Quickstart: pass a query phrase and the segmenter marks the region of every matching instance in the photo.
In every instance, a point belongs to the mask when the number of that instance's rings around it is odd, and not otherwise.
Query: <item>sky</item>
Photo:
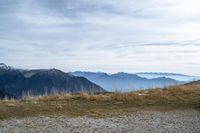
[[[168,72],[181,73],[193,75],[200,75],[200,0],[0,0],[0,62],[2,62],[15,67],[27,69],[46,68],[57,68],[67,72],[79,70],[84,71],[102,71],[112,73],[121,71],[128,72]]]

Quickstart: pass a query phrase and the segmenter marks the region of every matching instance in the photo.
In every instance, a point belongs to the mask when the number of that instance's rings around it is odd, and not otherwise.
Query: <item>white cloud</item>
[[[180,72],[192,74],[200,74],[200,70],[198,70],[200,54],[200,44],[198,40],[200,33],[200,4],[199,0],[133,0],[122,1],[120,0],[111,0],[107,1],[103,0],[62,0],[58,1],[50,0],[29,0],[14,3],[5,1],[0,5],[0,30],[0,56],[1,61],[15,66],[36,67],[57,67],[65,71],[76,70],[111,71],[165,71]]]

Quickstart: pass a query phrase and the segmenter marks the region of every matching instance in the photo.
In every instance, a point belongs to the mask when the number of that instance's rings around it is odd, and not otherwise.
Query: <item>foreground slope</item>
[[[196,81],[195,81],[185,84],[186,85],[190,86],[193,85],[200,85],[200,80]]]
[[[95,94],[89,95],[86,93],[81,92],[80,94],[68,94],[33,97],[30,96],[22,100],[4,100],[0,101],[0,132],[4,133],[11,132],[21,133],[32,132],[39,132],[58,133],[63,132],[67,133],[76,132],[98,132],[102,133],[111,132],[125,132],[130,133],[135,132],[144,133],[148,132],[152,133],[169,132],[176,132],[180,133],[185,132],[194,132],[196,133],[200,131],[199,125],[200,119],[200,85],[195,84],[191,85],[183,85],[170,87],[162,89],[156,89],[146,90],[124,93],[114,92],[116,93],[100,94]]]
[[[103,117],[111,115],[113,116],[117,116],[121,114],[125,114],[134,110],[159,110],[157,111],[164,110],[162,111],[170,110],[174,110],[195,109],[200,110],[200,85],[178,85],[180,86],[175,86],[167,88],[161,89],[154,89],[123,93],[115,92],[116,93],[98,94],[92,94],[90,95],[86,93],[74,94],[53,95],[47,96],[32,97],[28,97],[28,99],[20,100],[6,100],[0,101],[0,118],[5,119],[5,118],[18,117],[36,116],[40,115],[45,116],[59,115],[74,116],[86,116]]]

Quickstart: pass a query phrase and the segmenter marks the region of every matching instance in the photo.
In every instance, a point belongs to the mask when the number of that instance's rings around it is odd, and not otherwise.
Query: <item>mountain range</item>
[[[173,85],[188,83],[188,82],[193,81],[199,77],[195,76],[190,76],[181,74],[167,73],[136,73],[134,74],[121,72],[113,74],[110,74],[102,72],[85,72],[79,71],[66,73],[57,69],[45,69],[29,70],[17,69],[13,67],[7,65],[3,63],[0,63],[0,98],[5,97],[13,97],[20,98],[25,93],[30,92],[34,95],[41,95],[45,93],[52,93],[56,91],[60,92],[64,92],[77,93],[81,91],[92,93],[99,93],[108,91],[111,92],[118,90],[123,92],[136,90],[141,89],[154,88],[161,87],[165,87]]]
[[[196,76],[191,76],[182,74],[172,73],[160,73],[156,72],[158,73],[154,72],[139,72],[141,73],[137,73],[135,74],[141,77],[144,77],[150,79],[156,78],[163,77],[174,79],[180,81],[189,82],[193,81],[198,80],[200,79],[200,77]]]
[[[31,92],[34,95],[41,95],[47,92],[48,93],[52,93],[56,91],[61,92],[65,92],[76,93],[82,91],[90,93],[105,92],[106,90],[85,78],[83,77],[77,77],[61,71],[56,69],[49,69],[29,70],[25,70],[15,69],[2,63],[0,65],[0,95],[5,96],[3,95],[9,96],[11,95],[15,97],[22,97],[23,93]]]
[[[158,87],[162,87],[174,85],[179,84],[181,84],[185,82],[175,80],[175,79],[164,77],[159,77],[150,79],[143,77],[138,76],[137,74],[133,74],[121,72],[114,74],[109,74],[100,72],[94,73],[96,72],[87,72],[75,71],[77,72],[72,72],[70,73],[71,75],[84,77],[93,82],[101,86],[107,90],[109,91],[113,91],[117,90],[122,91],[131,91],[141,89],[153,88]]]

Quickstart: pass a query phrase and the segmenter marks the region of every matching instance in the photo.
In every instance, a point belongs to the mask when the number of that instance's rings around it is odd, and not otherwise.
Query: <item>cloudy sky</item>
[[[112,73],[118,71],[133,72],[144,71],[167,72],[186,73],[184,74],[200,75],[200,0],[0,0],[0,61],[13,66],[21,68],[57,68],[66,71],[82,70],[89,71],[103,71]]]

